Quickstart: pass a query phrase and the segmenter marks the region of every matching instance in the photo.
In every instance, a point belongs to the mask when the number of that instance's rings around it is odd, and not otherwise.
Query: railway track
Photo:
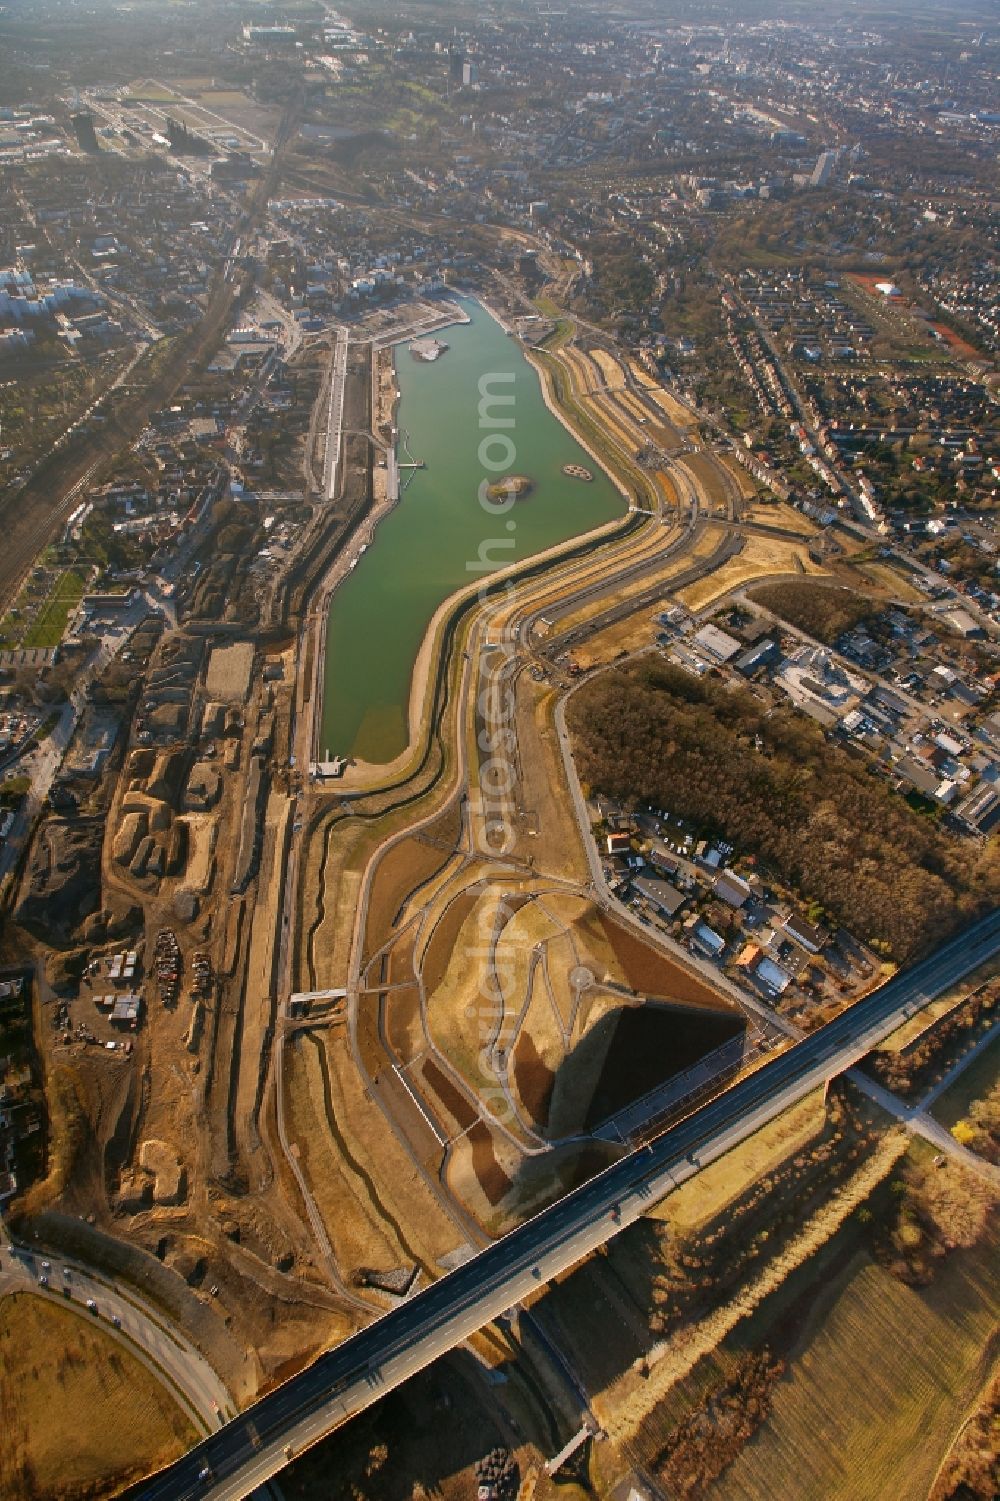
[[[24,487],[0,501],[0,523],[3,527],[5,544],[0,557],[0,614],[10,606],[39,553],[52,541],[78,502],[82,492],[134,442],[147,423],[150,414],[180,387],[192,366],[212,349],[220,337],[240,286],[226,279],[221,264],[215,277],[206,311],[198,324],[180,339],[161,370],[103,434],[86,435],[40,467]],[[280,171],[281,159],[293,135],[300,107],[297,99],[288,106],[277,135],[272,160],[236,233],[244,239],[263,209]]]

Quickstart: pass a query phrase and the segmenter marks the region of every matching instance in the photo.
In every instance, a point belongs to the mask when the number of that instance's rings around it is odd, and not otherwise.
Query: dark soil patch
[[[514,1078],[517,1091],[534,1124],[541,1128],[547,1126],[555,1075],[538,1053],[532,1038],[526,1030],[522,1030],[513,1053]]]
[[[404,1064],[412,1060],[413,1054],[411,1037],[418,1034],[420,1011],[420,999],[417,987],[389,992],[384,997],[386,1032],[390,1046]]]
[[[372,885],[365,938],[365,953],[370,954],[384,943],[392,927],[398,919],[402,907],[415,891],[436,875],[451,857],[459,833],[456,815],[448,811],[422,834],[401,841],[381,860]]]
[[[653,998],[707,1007],[724,1012],[732,1011],[729,1002],[698,978],[645,943],[641,938],[601,912],[599,916],[605,934],[633,990]]]
[[[438,1064],[432,1059],[428,1059],[423,1063],[422,1074],[425,1082],[462,1129],[466,1129],[478,1120],[477,1112],[467,1099],[445,1074]]]
[[[490,1130],[479,1120],[467,1135],[472,1147],[474,1171],[488,1201],[493,1206],[499,1204],[512,1188],[512,1181],[503,1170],[496,1158]]]
[[[415,983],[416,978],[414,966],[413,941],[413,931],[411,927],[392,946],[387,955],[387,983],[394,985]]]
[[[458,935],[478,899],[478,892],[464,891],[452,900],[433,929],[424,951],[422,966],[422,974],[427,994],[431,995],[442,981],[447,971]]]
[[[84,919],[100,907],[101,879],[100,857],[104,834],[104,820],[69,821],[50,818],[42,826],[31,847],[31,854],[16,915],[18,921],[48,945],[60,946],[73,941]]]

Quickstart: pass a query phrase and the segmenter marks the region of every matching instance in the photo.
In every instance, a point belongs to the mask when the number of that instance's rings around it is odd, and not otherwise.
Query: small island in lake
[[[590,483],[593,479],[593,473],[583,465],[572,463],[563,466],[562,472],[566,475]]]
[[[486,491],[488,499],[498,503],[508,500],[512,495],[514,499],[524,499],[534,487],[533,482],[527,475],[508,475],[488,485]]]
[[[410,352],[414,359],[424,362],[434,362],[450,347],[445,343],[434,338],[414,339],[410,345]]]

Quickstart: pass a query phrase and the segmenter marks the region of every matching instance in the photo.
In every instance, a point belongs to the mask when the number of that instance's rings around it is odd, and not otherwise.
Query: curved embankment
[[[327,899],[331,862],[335,870],[343,856],[338,835],[353,821],[360,829],[360,894],[392,842],[393,821],[408,809],[420,820],[451,805],[462,795],[466,778],[455,738],[465,734],[461,717],[468,703],[469,667],[466,658],[477,622],[483,622],[481,607],[504,597],[513,580],[523,584],[561,565],[570,574],[575,560],[592,557],[596,548],[625,543],[650,524],[645,516],[631,511],[600,528],[557,545],[450,596],[438,608],[425,635],[411,685],[408,709],[409,741],[406,752],[387,765],[355,766],[336,788],[336,795],[351,794],[350,805],[332,811],[325,797],[309,822],[309,839],[323,841],[318,852],[313,844],[311,879],[300,891],[301,922],[296,925],[305,943],[296,954],[301,973],[312,989],[329,981],[326,958],[320,951],[329,941],[342,950],[344,940],[326,925],[334,918]],[[618,490],[631,500],[632,489],[590,443],[582,445],[613,478]],[[568,428],[568,421],[554,404],[549,387],[550,371],[536,368],[547,404]],[[350,948],[357,950],[356,934]],[[646,478],[637,474],[640,487]]]
[[[330,793],[331,797],[352,796],[351,806],[332,813],[325,797],[308,822],[307,839],[322,836],[322,852],[309,892],[300,888],[295,962],[297,971],[311,989],[319,983],[315,952],[316,937],[329,916],[325,894],[332,835],[350,819],[373,825],[390,814],[418,804],[433,793],[448,765],[448,740],[442,725],[450,704],[456,640],[470,624],[476,605],[505,590],[514,582],[523,583],[559,565],[571,565],[576,559],[593,554],[597,547],[626,541],[650,525],[644,515],[632,509],[617,520],[490,576],[483,584],[454,593],[440,605],[426,633],[412,679],[409,706],[409,743],[406,752],[387,765],[356,765]],[[561,410],[562,399],[549,389],[553,377],[545,362],[529,358],[541,382],[544,400],[613,481],[622,494],[632,500],[629,485],[617,468],[586,441]],[[648,480],[625,458],[616,454],[615,461],[643,491]],[[314,905],[311,914],[305,910],[310,897]]]
[[[411,693],[411,722],[423,727],[420,734],[412,739],[406,755],[387,765],[353,768],[370,773],[370,779],[352,787],[340,782],[330,796],[340,798],[346,790],[354,794],[350,802],[332,812],[325,797],[310,820],[306,837],[313,838],[322,830],[323,852],[314,882],[316,908],[305,934],[305,954],[297,954],[298,965],[305,964],[310,989],[319,984],[313,948],[315,936],[326,920],[326,875],[331,839],[336,830],[351,821],[374,824],[432,796],[449,766],[450,737],[444,731],[444,719],[453,705],[453,672],[460,669],[464,657],[457,650],[474,620],[478,606],[505,592],[512,577],[523,583],[548,569],[554,561],[567,562],[590,553],[596,534],[591,534],[491,576],[484,584],[455,594],[441,604],[421,651],[427,653],[423,699]],[[605,529],[623,539],[647,524],[644,517],[631,512]]]

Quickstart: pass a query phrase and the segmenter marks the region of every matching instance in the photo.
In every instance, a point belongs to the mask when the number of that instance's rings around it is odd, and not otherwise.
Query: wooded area
[[[871,600],[846,588],[820,585],[812,581],[791,581],[765,585],[751,592],[751,599],[795,627],[827,645],[832,645],[843,632],[862,622],[874,619],[879,612]]]
[[[579,770],[590,788],[626,802],[646,801],[691,821],[704,835],[728,839],[740,854],[756,856],[764,874],[790,886],[856,935],[903,962],[931,949],[999,898],[1000,874],[992,843],[983,850],[950,834],[919,814],[845,749],[827,741],[819,727],[790,708],[765,709],[753,696],[710,677],[698,679],[669,663],[624,665],[589,682],[572,700],[570,718]]]

